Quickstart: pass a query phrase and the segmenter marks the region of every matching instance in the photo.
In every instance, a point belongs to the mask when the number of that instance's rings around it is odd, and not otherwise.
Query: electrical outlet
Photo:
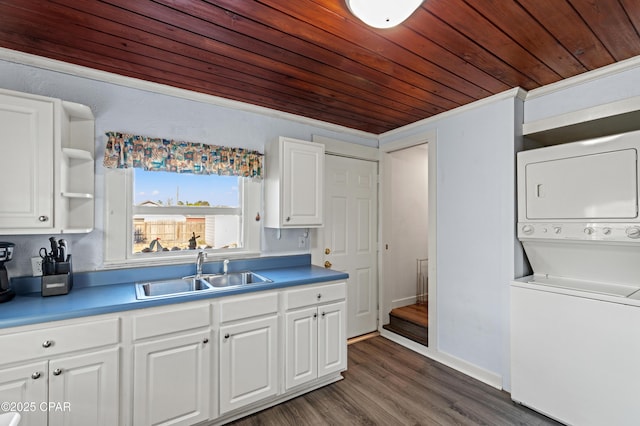
[[[299,239],[298,244],[299,248],[304,248],[306,244],[306,238],[304,236],[300,236]]]
[[[44,260],[40,257],[38,256],[36,257],[31,257],[31,261],[32,269],[33,276],[41,276],[43,275],[42,264],[42,260]]]

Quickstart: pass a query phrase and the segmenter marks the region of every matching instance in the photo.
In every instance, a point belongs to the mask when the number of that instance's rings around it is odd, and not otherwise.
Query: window
[[[135,169],[106,170],[106,196],[107,212],[105,220],[105,264],[136,263],[151,264],[160,261],[166,263],[172,259],[184,262],[186,256],[192,258],[196,249],[206,250],[212,255],[218,254],[225,257],[230,255],[255,254],[259,251],[259,223],[256,219],[260,205],[261,182],[234,176],[202,175]]]

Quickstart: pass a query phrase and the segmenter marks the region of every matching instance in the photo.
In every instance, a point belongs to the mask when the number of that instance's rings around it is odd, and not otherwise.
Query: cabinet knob
[[[62,369],[58,368],[54,370],[53,373],[54,376],[58,376],[62,374]]]
[[[325,248],[325,254],[328,255],[331,253],[331,249],[329,248]]]
[[[41,222],[47,222],[49,219],[49,217],[45,215],[42,215],[38,217],[38,220]]]
[[[322,296],[319,292],[317,295],[317,299],[320,300]]]
[[[42,344],[43,349],[44,348],[48,348],[52,346],[53,345],[53,341],[49,340],[45,340]]]
[[[209,340],[208,338],[204,338],[202,342],[204,343],[202,344],[206,344],[210,341]]]
[[[291,218],[289,217],[288,217],[284,220],[288,222],[289,222]]]
[[[324,318],[326,314],[325,312],[322,312],[321,316]]]
[[[331,268],[332,264],[331,262],[327,261],[324,262],[324,267],[327,268]]]
[[[230,336],[227,332],[224,336],[225,339],[228,339]]]
[[[317,313],[314,313],[313,316],[314,319],[317,318],[318,314],[317,316]]]
[[[40,378],[41,377],[41,373],[39,372],[34,372],[33,374],[32,372],[31,378],[34,380],[36,380]]]

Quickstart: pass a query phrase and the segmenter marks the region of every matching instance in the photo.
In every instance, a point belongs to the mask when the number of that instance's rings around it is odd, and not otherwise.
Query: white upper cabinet
[[[0,89],[0,127],[5,133],[0,143],[0,168],[3,172],[3,178],[0,182],[0,191],[2,198],[0,205],[0,234],[87,233],[94,228],[94,147],[95,135],[93,115],[88,107],[56,99]]]
[[[49,232],[53,226],[53,196],[54,184],[53,179],[54,119],[54,103],[50,100],[24,98],[5,94],[0,90],[0,127],[4,133],[0,143],[2,154],[0,158],[0,169],[3,177],[0,181],[0,192],[2,199],[0,206],[0,234],[7,233],[13,228],[28,228]]]
[[[265,152],[266,161],[265,198],[265,227],[274,228],[306,228],[323,226],[324,145],[316,143],[288,138],[281,137],[266,146]]]

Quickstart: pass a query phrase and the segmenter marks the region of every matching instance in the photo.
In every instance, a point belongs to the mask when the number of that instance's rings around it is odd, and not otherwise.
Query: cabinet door
[[[210,330],[204,332],[192,333],[169,338],[161,339],[135,345],[134,354],[134,425],[190,425],[209,419],[210,365],[211,353],[209,340]]]
[[[119,417],[119,364],[118,359],[119,351],[116,347],[108,350],[53,360],[49,364],[49,426],[91,425],[102,426],[117,424]]]
[[[324,147],[318,144],[303,143],[287,139],[283,143],[282,186],[282,226],[321,226],[323,222]]]
[[[3,132],[0,147],[2,151],[0,158],[0,167],[3,177],[0,181],[0,192],[2,196],[2,202],[0,206],[0,231],[4,228],[18,228],[45,229],[53,227],[53,150],[54,146],[53,135],[53,103],[14,96],[0,94],[0,128]]]
[[[345,302],[339,302],[318,307],[318,377],[346,369],[347,365],[346,324],[346,307]]]
[[[317,356],[318,350],[317,341],[317,323],[318,311],[316,307],[303,309],[287,312],[285,318],[285,385],[287,390],[294,387],[316,379],[318,374],[318,367]]]
[[[19,411],[22,417],[20,424],[22,426],[39,426],[47,424],[47,411],[41,409],[42,404],[47,404],[47,361],[41,361],[13,368],[4,369],[0,369],[0,402],[9,403],[9,410]],[[16,404],[14,408],[11,404]]]
[[[220,415],[232,410],[277,394],[278,389],[277,374],[277,316],[241,322],[233,325],[220,327]]]

